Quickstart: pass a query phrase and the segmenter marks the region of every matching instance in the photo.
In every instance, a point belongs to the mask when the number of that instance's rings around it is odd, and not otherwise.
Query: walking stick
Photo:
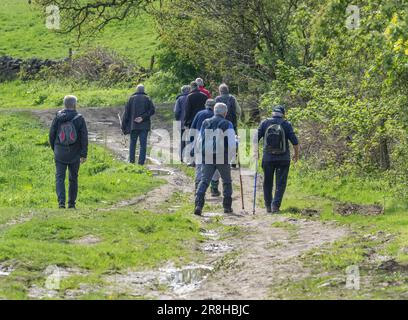
[[[126,135],[122,133],[124,146],[126,147],[127,143]],[[122,127],[122,120],[120,114],[121,113],[118,113],[118,117],[120,125],[121,129]]]
[[[258,158],[256,161],[256,166],[254,180],[254,193],[253,210],[253,215],[255,215],[256,207],[256,199],[257,185],[258,169]]]
[[[245,210],[244,203],[243,186],[242,176],[241,169],[240,157],[239,150],[239,146],[237,149],[238,164],[239,168],[240,187],[241,194],[242,210]]]

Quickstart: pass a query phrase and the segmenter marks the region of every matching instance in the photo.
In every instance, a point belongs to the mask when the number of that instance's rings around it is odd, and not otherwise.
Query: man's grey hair
[[[143,84],[139,84],[136,88],[136,92],[139,93],[143,93],[145,92],[145,88]]]
[[[198,85],[197,82],[193,81],[193,83],[192,81],[190,85],[191,89],[192,90],[197,90],[198,89]]]
[[[216,101],[213,99],[208,99],[206,102],[205,106],[208,108],[214,109],[215,104],[216,106]]]
[[[204,82],[202,78],[198,78],[194,81],[198,84],[199,87],[203,87],[204,86]]]
[[[184,94],[188,94],[191,90],[191,86],[189,85],[184,85],[181,89],[181,93]]]
[[[229,94],[229,88],[227,84],[224,83],[219,86],[219,90],[220,94]]]
[[[214,108],[214,111],[215,115],[220,115],[224,116],[227,113],[228,109],[227,105],[223,103],[217,103]]]
[[[63,101],[64,103],[64,107],[67,109],[76,109],[77,103],[77,97],[72,95],[69,95],[65,96]]]

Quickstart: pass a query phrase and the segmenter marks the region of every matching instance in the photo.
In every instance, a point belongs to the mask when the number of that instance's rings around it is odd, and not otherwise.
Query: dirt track
[[[113,290],[123,290],[133,295],[157,298],[184,299],[265,299],[273,297],[273,286],[284,280],[300,279],[309,275],[310,271],[303,267],[299,256],[314,248],[331,243],[347,235],[347,230],[330,223],[322,223],[315,220],[290,218],[278,215],[266,215],[262,209],[257,211],[255,216],[241,211],[241,206],[238,190],[234,190],[234,215],[223,215],[222,224],[238,227],[240,231],[234,236],[227,239],[221,239],[211,230],[203,230],[207,237],[202,249],[206,254],[205,266],[211,271],[197,280],[193,285],[179,290],[171,289],[159,291],[150,285],[164,272],[155,271],[140,273],[131,273],[114,277],[112,284]],[[104,109],[80,109],[87,121],[91,140],[107,146],[123,161],[127,158],[127,147],[119,130],[118,108],[108,108]],[[163,176],[169,184],[152,191],[148,195],[117,204],[114,208],[132,205],[143,206],[152,210],[171,196],[174,191],[189,193],[192,199],[193,182],[181,172],[173,167],[157,163],[147,165],[149,169],[158,172],[166,171],[172,174]],[[252,191],[253,177],[244,175],[244,198],[248,207],[252,201]],[[158,108],[152,127],[170,129],[171,125],[165,117],[160,116],[162,108]],[[34,111],[47,125],[53,119],[54,111]],[[211,217],[220,213],[205,212],[202,219],[204,228]],[[287,229],[272,226],[277,221],[293,227],[293,232]],[[233,171],[234,184],[238,184],[238,171]],[[209,201],[213,204],[221,204],[221,198]],[[164,152],[170,153],[170,146]],[[153,139],[157,138],[153,132]]]

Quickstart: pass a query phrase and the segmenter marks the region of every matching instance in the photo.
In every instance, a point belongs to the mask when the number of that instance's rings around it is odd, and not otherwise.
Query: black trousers
[[[68,168],[69,174],[69,184],[68,201],[68,205],[71,207],[75,206],[78,192],[78,174],[80,166],[80,161],[71,164],[67,164],[56,161],[56,191],[58,199],[59,206],[65,206],[66,202],[66,193],[65,186],[66,172]]]
[[[280,208],[283,198],[286,189],[289,171],[290,165],[290,161],[263,161],[262,166],[264,173],[264,183],[263,187],[264,195],[265,206],[269,207],[273,205],[278,208]],[[276,178],[275,189],[275,193],[274,197],[272,196],[273,190],[274,178]]]

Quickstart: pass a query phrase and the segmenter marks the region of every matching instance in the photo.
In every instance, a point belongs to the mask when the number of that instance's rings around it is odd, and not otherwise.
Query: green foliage
[[[46,28],[45,21],[45,11],[34,5],[29,5],[27,0],[6,0],[0,2],[0,28],[2,35],[0,42],[0,55],[9,55],[18,58],[29,58],[33,57],[57,59],[68,57],[68,48],[72,48],[76,52],[83,53],[89,51],[89,48],[99,46],[107,47],[130,59],[133,63],[149,67],[151,57],[155,54],[158,43],[153,20],[147,14],[141,14],[136,18],[125,21],[114,21],[101,31],[88,38],[81,39],[80,48],[74,33],[62,34]]]
[[[55,168],[52,151],[48,145],[48,139],[47,132],[30,115],[18,113],[12,114],[3,112],[0,119],[0,157],[0,207],[16,207],[47,208],[56,206],[55,183]],[[142,167],[126,165],[114,159],[113,155],[102,148],[94,145],[90,145],[88,162],[82,166],[80,173],[80,189],[78,205],[82,207],[99,207],[114,203],[119,199],[135,197],[158,185],[160,181],[154,178]]]
[[[408,46],[406,29],[407,13],[406,8],[398,1],[381,2],[365,0],[358,3],[361,9],[361,25],[359,29],[347,29],[345,25],[347,1],[333,1],[321,7],[320,13],[313,26],[311,49],[315,58],[312,65],[300,67],[283,62],[278,63],[276,81],[271,82],[270,92],[264,96],[262,106],[265,111],[273,104],[284,103],[290,109],[289,118],[297,128],[301,139],[304,156],[318,169],[327,168],[339,168],[347,172],[355,172],[359,174],[371,174],[382,170],[387,183],[403,198],[407,190],[406,178],[407,174],[407,135],[408,121],[407,116],[406,77],[408,61]]]
[[[181,87],[183,83],[179,81],[177,77],[170,71],[165,72],[163,71],[158,71],[148,78],[144,83],[147,91],[149,95],[155,99],[155,101],[168,102],[174,102],[176,97],[180,92]]]

